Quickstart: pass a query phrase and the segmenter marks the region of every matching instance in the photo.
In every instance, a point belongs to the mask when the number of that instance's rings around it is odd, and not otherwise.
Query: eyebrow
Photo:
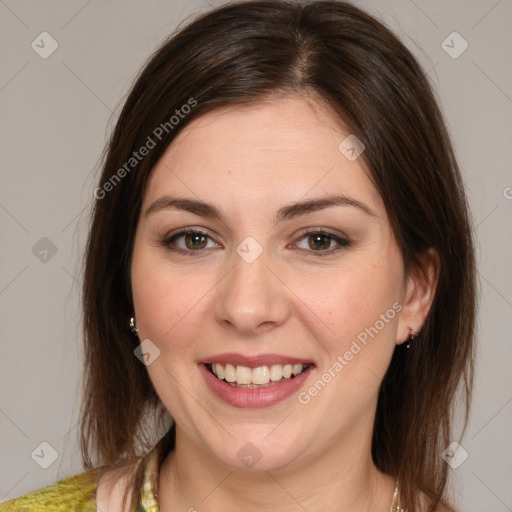
[[[366,214],[373,217],[378,217],[367,205],[355,199],[342,195],[329,195],[327,196],[286,205],[280,208],[273,219],[277,223],[335,206],[348,206],[357,208]],[[165,195],[152,203],[143,214],[146,217],[153,213],[168,209],[174,209],[187,211],[200,216],[223,221],[223,216],[222,211],[212,204],[195,199]]]

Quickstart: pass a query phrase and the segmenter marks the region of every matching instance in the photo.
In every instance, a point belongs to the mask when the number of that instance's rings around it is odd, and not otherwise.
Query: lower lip
[[[211,391],[222,400],[230,405],[241,408],[261,408],[273,405],[287,398],[299,390],[311,373],[314,367],[310,366],[300,375],[270,386],[255,389],[234,387],[224,381],[219,379],[210,372],[204,363],[200,363],[199,367]]]

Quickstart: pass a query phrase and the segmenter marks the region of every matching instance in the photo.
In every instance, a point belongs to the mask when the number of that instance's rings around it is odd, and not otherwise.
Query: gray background
[[[44,1],[0,0],[0,82],[2,186],[0,197],[0,216],[2,243],[0,277],[1,334],[2,338],[0,409],[0,502],[82,470],[77,443],[77,431],[81,362],[81,346],[79,297],[80,271],[91,200],[103,147],[136,72],[159,43],[185,18],[220,4],[212,0],[176,1]],[[478,330],[479,350],[474,406],[466,434],[461,443],[469,457],[453,472],[461,509],[469,512],[512,511],[512,349],[509,342],[512,325],[511,219],[512,207],[511,138],[512,88],[510,57],[512,53],[512,2],[508,0],[436,1],[404,0],[361,0],[356,2],[392,27],[429,72],[451,130],[466,182],[477,234],[480,284],[482,293]],[[40,33],[47,32],[59,43],[56,51],[44,60],[30,45],[34,39],[43,52]],[[469,45],[465,53],[453,58],[463,48],[461,39],[446,38],[456,30]],[[50,41],[44,35],[44,52],[50,48]]]

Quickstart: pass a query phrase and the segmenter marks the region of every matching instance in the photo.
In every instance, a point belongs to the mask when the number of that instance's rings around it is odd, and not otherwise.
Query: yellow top
[[[96,501],[96,490],[100,474],[99,468],[88,471],[59,480],[55,484],[29,492],[19,497],[0,503],[0,512],[97,512]],[[144,480],[141,489],[141,502],[134,507],[131,512],[159,512],[157,496],[160,452],[164,448],[160,442],[153,449],[148,457],[144,475]],[[397,482],[391,506],[390,512],[405,512],[398,503],[398,484]]]
[[[96,490],[100,475],[99,467],[91,470],[62,479],[52,485],[29,492],[19,497],[0,503],[0,512],[97,512],[96,501]],[[141,502],[131,512],[159,512],[157,499],[158,465],[160,447],[158,443],[149,456],[145,471],[144,481],[141,491]]]

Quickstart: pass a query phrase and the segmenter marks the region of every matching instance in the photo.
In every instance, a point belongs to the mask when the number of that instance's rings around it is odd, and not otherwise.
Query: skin
[[[428,312],[435,287],[435,262],[426,258],[424,267],[405,274],[401,253],[392,232],[381,196],[369,179],[361,157],[351,162],[337,148],[349,133],[322,104],[302,96],[286,96],[251,106],[219,109],[191,121],[166,150],[149,177],[135,239],[131,271],[134,304],[140,340],[150,339],[161,353],[147,368],[153,385],[177,425],[177,446],[163,462],[158,483],[161,512],[176,510],[225,511],[246,510],[315,511],[336,510],[388,512],[392,498],[395,480],[377,470],[371,458],[371,440],[379,387],[396,345],[408,340],[410,328],[420,329]],[[233,407],[219,400],[208,388],[197,363],[212,355],[229,352],[253,355],[272,352],[312,360],[316,367],[300,391],[307,390],[346,351],[361,332],[373,325],[397,302],[402,308],[307,405],[299,402],[296,394],[274,405],[256,409]],[[342,194],[366,204],[373,216],[353,206],[334,206],[276,224],[272,216],[282,205],[335,193]],[[224,212],[223,222],[180,210],[166,209],[144,215],[149,206],[166,193],[211,202]],[[166,236],[188,226],[207,231],[210,239],[195,241],[182,236],[172,245],[190,251],[191,256],[173,252],[159,241]],[[236,253],[237,246],[250,235],[262,246],[263,253],[250,265]],[[316,243],[303,234],[322,227],[349,240],[349,246],[340,246],[330,238]],[[250,469],[236,455],[250,441],[261,453],[261,459]],[[330,255],[317,256],[321,249],[340,248]]]

